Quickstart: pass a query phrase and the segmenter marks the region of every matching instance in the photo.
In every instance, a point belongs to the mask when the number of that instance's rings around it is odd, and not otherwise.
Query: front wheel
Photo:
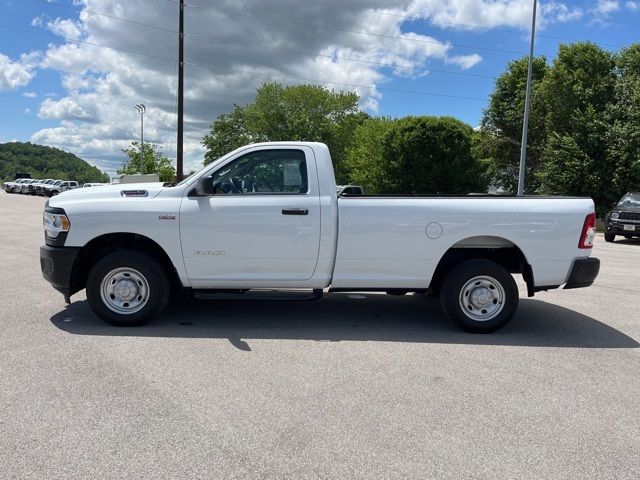
[[[494,262],[486,260],[472,260],[461,263],[452,269],[443,282],[440,292],[440,299],[441,305],[447,317],[464,330],[475,333],[488,333],[498,330],[508,323],[514,315],[517,308],[519,297],[518,288],[511,274],[502,266]]]
[[[609,242],[614,242],[615,236],[615,234],[605,233],[604,235],[605,241],[611,243]]]
[[[109,323],[118,326],[137,326],[145,323],[162,310],[167,303],[170,293],[170,286],[165,270],[157,260],[141,252],[130,250],[123,250],[109,254],[96,263],[88,275],[86,290],[88,301],[92,309],[100,318]]]

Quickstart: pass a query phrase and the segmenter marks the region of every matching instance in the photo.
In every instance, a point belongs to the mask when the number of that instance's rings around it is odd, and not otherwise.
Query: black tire
[[[614,242],[615,236],[615,234],[605,233],[604,235],[605,241],[610,243],[613,242]]]
[[[95,264],[88,275],[86,287],[87,298],[90,306],[96,315],[108,323],[118,326],[138,326],[144,324],[160,312],[166,305],[170,296],[170,285],[166,271],[160,263],[152,257],[139,251],[129,250],[120,250],[107,255]],[[141,275],[148,285],[147,299],[143,306],[140,310],[130,313],[119,313],[111,309],[102,298],[101,287],[103,279],[115,270],[120,268],[132,269]]]
[[[511,274],[502,266],[492,261],[480,259],[462,262],[453,268],[446,276],[440,290],[440,299],[441,305],[447,317],[463,330],[474,333],[488,333],[496,331],[508,323],[514,315],[518,305],[519,297],[518,288]],[[489,280],[482,280],[488,285],[481,293],[487,292],[491,296],[485,300],[488,301],[487,310],[477,306],[478,315],[488,314],[487,319],[480,320],[473,318],[461,304],[466,302],[471,310],[471,301],[464,300],[463,290],[468,293],[472,289],[483,288],[479,281],[470,283],[471,279],[485,277]],[[491,311],[494,307],[496,311],[495,316],[491,316]]]

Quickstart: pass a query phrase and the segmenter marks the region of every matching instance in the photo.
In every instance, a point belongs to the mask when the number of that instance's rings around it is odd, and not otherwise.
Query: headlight
[[[46,237],[54,239],[58,237],[61,232],[69,232],[70,224],[69,220],[65,214],[53,213],[45,211],[43,214],[43,226]]]
[[[611,219],[618,219],[619,217],[619,213],[617,212],[612,212],[610,216]]]

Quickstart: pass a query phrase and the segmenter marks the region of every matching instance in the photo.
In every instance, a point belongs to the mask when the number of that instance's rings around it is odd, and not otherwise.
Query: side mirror
[[[208,196],[214,194],[214,189],[213,185],[212,178],[208,176],[205,176],[198,179],[196,184],[195,189],[197,196]]]

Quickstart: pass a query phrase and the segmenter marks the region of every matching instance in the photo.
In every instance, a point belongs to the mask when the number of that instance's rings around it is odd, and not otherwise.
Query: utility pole
[[[140,139],[141,137],[140,146],[141,169],[141,173],[143,174],[145,173],[144,158],[144,115],[146,112],[146,106],[143,104],[138,104],[133,107],[138,111],[140,115],[141,127]]]
[[[533,0],[533,9],[531,33],[530,48],[528,63],[527,82],[526,87],[524,113],[521,146],[519,173],[519,177],[517,195],[521,197],[524,193],[525,170],[527,146],[528,126],[530,103],[531,86],[532,78],[533,58],[535,35],[535,26],[536,16],[537,0]]]
[[[184,105],[184,18],[184,0],[180,0],[179,5],[179,37],[178,80],[178,102],[177,113],[178,117],[177,134],[177,163],[176,167],[177,172],[176,179],[179,183],[183,178],[183,127]]]

